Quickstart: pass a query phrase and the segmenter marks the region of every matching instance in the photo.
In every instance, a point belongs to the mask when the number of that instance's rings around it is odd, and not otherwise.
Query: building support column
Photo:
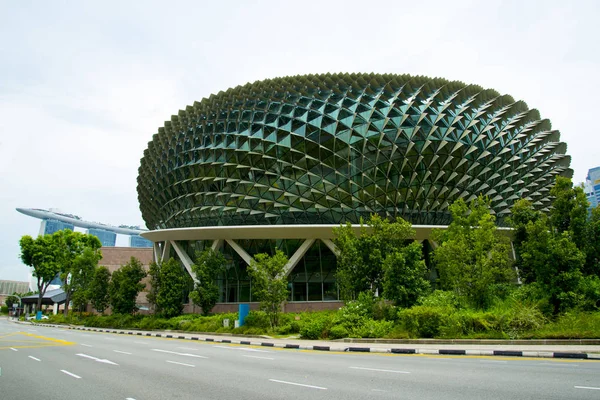
[[[160,263],[162,262],[162,260],[159,242],[154,242],[153,245],[153,253],[155,261],[155,262]]]
[[[189,256],[179,245],[176,241],[169,241],[170,245],[173,246],[173,247],[183,264],[187,271],[194,281],[197,281],[197,279],[191,268],[193,262]],[[165,250],[170,246],[166,245]],[[164,255],[166,253],[163,253],[163,257]]]
[[[222,240],[224,239],[216,239],[218,240],[214,240],[211,246],[211,249],[216,252],[220,250],[222,247],[224,241]]]
[[[339,250],[335,245],[330,239],[320,239],[334,254],[337,258],[339,255]]]
[[[289,274],[291,272],[315,241],[315,239],[306,239],[302,244],[290,258],[288,262],[284,268],[283,275],[287,277]]]
[[[229,239],[224,239],[240,257],[245,261],[247,265],[251,264],[252,257],[240,246],[233,240]]]
[[[161,263],[166,261],[166,259],[170,251],[171,244],[175,242],[173,241],[165,241],[163,247],[163,249],[161,259]]]
[[[58,303],[54,303],[53,306],[53,315],[57,315],[58,311]]]

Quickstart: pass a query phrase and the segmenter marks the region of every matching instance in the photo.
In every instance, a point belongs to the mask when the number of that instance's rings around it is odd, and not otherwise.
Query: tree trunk
[[[66,299],[64,311],[64,316],[68,316],[68,312],[69,304],[71,296],[71,292],[69,291],[70,290],[66,291]]]

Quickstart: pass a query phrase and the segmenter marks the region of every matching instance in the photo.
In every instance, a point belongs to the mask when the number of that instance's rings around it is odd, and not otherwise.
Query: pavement
[[[296,337],[282,338],[272,338],[264,336],[257,336],[231,335],[216,333],[201,333],[170,331],[150,331],[126,329],[112,329],[77,326],[54,325],[44,323],[18,322],[23,324],[83,331],[103,332],[126,335],[177,339],[191,341],[199,341],[291,349],[338,352],[361,352],[403,354],[449,355],[484,356],[526,357],[600,360],[600,339],[562,340],[452,340],[426,339],[398,340],[380,339],[345,339],[332,341],[326,340],[304,340]]]

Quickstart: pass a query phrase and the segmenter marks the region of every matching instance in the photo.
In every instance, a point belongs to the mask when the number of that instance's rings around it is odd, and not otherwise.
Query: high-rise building
[[[103,247],[114,247],[116,243],[116,233],[101,229],[91,228],[87,230],[88,234],[96,236],[101,242]]]
[[[40,230],[39,234],[41,235],[52,234],[58,231],[66,229],[73,231],[74,229],[74,225],[66,222],[60,221],[53,219],[43,219],[40,226]]]
[[[141,248],[152,247],[153,245],[152,241],[149,240],[142,237],[138,235],[131,235],[130,238],[130,242],[129,240],[130,247],[137,248]]]
[[[600,202],[600,167],[596,167],[589,170],[586,177],[586,181],[584,185],[584,189],[589,203],[590,203],[590,209],[597,207]]]

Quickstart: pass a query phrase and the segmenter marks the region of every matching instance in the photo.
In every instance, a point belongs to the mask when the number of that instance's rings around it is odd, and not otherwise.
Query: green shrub
[[[377,321],[373,320],[366,320],[363,325],[354,330],[353,335],[363,338],[381,338],[387,336],[391,331],[393,326],[393,322],[381,320]]]
[[[430,307],[447,308],[452,310],[460,308],[460,302],[458,298],[455,293],[451,291],[435,290],[430,294],[426,296],[422,297],[418,300],[419,305]]]
[[[8,306],[0,306],[0,313],[3,314],[8,314]]]
[[[329,331],[329,338],[332,339],[339,339],[348,337],[348,331],[344,326],[340,325],[333,325]]]
[[[328,337],[330,322],[327,318],[319,318],[305,323],[302,327],[300,331],[301,337],[305,339],[315,340],[321,338],[326,338]]]
[[[267,314],[263,311],[250,311],[246,317],[244,323],[249,327],[260,328],[266,331],[271,327],[270,322]]]
[[[422,338],[433,338],[438,336],[441,328],[444,324],[448,314],[448,308],[424,306],[414,306],[413,308],[401,310],[398,314],[400,322],[411,335]]]

